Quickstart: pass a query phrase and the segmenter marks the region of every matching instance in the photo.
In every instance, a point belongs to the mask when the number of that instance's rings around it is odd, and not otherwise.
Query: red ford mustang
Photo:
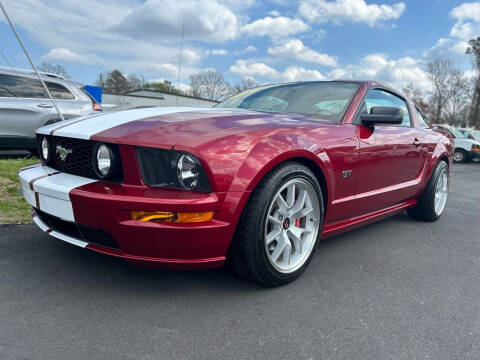
[[[143,108],[79,118],[41,128],[36,132],[43,163],[22,169],[19,174],[25,199],[34,207],[33,219],[42,230],[55,237],[78,246],[125,259],[133,264],[174,268],[204,268],[219,267],[227,260],[236,272],[264,285],[277,286],[297,278],[309,264],[319,240],[406,210],[412,217],[428,221],[436,220],[443,212],[447,197],[453,147],[450,139],[430,129],[413,103],[386,85],[374,82],[334,81],[330,82],[305,82],[263,86],[235,95],[211,109],[179,108]]]

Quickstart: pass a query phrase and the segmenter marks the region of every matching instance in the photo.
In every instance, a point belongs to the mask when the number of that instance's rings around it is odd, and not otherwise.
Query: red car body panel
[[[413,103],[408,102],[414,127],[377,126],[373,127],[354,124],[357,110],[369,88],[386,85],[373,82],[362,82],[341,123],[325,122],[299,115],[230,110],[184,112],[150,117],[126,123],[95,134],[89,140],[118,144],[125,175],[122,185],[99,181],[75,188],[69,192],[76,222],[105,230],[115,238],[121,250],[110,249],[89,243],[87,248],[123,258],[137,265],[183,268],[200,268],[221,266],[224,261],[243,209],[255,187],[268,172],[277,165],[288,160],[303,161],[318,174],[325,200],[325,215],[322,239],[414,207],[437,162],[445,157],[451,166],[453,150],[451,140],[436,132],[419,127]],[[205,193],[148,187],[143,183],[136,156],[135,146],[179,149],[191,153],[199,159],[205,169],[212,188],[212,193]],[[133,221],[130,212],[134,210],[145,211],[214,211],[214,218],[206,223],[174,224]],[[351,170],[351,176],[345,177],[344,170]]]

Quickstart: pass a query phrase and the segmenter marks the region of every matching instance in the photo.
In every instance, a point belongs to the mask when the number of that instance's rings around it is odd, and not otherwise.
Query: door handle
[[[44,108],[53,108],[53,105],[47,104],[37,104],[37,107]]]
[[[413,143],[413,145],[417,146],[417,147],[422,145],[422,143],[420,139],[416,138],[414,138]]]

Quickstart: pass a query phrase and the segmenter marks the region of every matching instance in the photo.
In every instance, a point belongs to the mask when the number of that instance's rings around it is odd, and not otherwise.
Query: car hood
[[[461,146],[461,145],[465,146],[470,147],[473,145],[479,145],[480,147],[480,142],[476,140],[470,139],[462,139],[456,138],[455,137],[454,142],[457,146]]]
[[[319,125],[316,121],[308,120],[305,116],[294,114],[272,113],[235,109],[175,108],[146,108],[129,110],[113,113],[108,113],[92,117],[80,118],[57,124],[39,129],[36,133],[53,135],[140,146],[165,147],[171,147],[178,145],[194,147],[232,135],[248,132],[256,132],[260,134],[282,128],[296,127],[304,125]]]

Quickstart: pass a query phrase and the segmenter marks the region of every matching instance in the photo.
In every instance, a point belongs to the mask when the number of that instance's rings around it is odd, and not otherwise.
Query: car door
[[[365,97],[360,112],[369,112],[373,106],[397,107],[403,111],[404,117],[402,124],[398,125],[387,125],[377,124],[373,126],[368,126],[361,124],[358,113],[355,121],[360,147],[360,153],[357,182],[355,194],[356,198],[356,209],[358,214],[363,214],[397,204],[414,196],[421,178],[421,174],[426,160],[426,154],[422,141],[420,132],[414,127],[413,118],[407,102],[400,96],[388,90],[381,88],[370,89]]]

